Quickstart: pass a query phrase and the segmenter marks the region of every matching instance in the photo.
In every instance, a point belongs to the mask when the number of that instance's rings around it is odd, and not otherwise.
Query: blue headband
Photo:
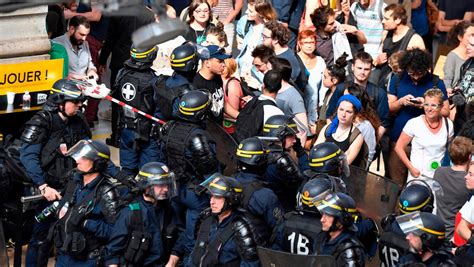
[[[347,94],[340,97],[337,103],[337,108],[342,103],[340,102],[346,101],[350,102],[354,107],[357,112],[360,112],[362,105],[359,99],[351,94]],[[337,129],[339,122],[337,115],[328,127],[328,131],[327,129],[325,136],[328,137],[334,133]]]

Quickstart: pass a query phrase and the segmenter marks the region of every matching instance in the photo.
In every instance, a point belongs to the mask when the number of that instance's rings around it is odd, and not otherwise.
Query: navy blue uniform
[[[316,255],[331,255],[336,258],[336,266],[355,266],[359,267],[365,266],[365,259],[364,250],[362,245],[355,237],[354,233],[347,230],[344,230],[342,233],[332,240],[330,240],[329,234],[323,231],[317,241],[317,248]]]
[[[138,204],[138,209],[141,213],[143,228],[144,232],[151,235],[151,244],[149,248],[146,252],[143,261],[143,266],[153,266],[162,264],[168,260],[165,258],[163,244],[164,237],[162,232],[165,227],[166,229],[164,216],[166,207],[154,205],[153,203],[144,200],[143,196],[139,196],[134,203],[129,206],[123,208],[119,213],[111,235],[105,250],[105,265],[124,263],[123,258],[127,243],[131,235],[132,224],[131,219],[133,204]],[[167,205],[168,201],[163,201],[162,205]]]
[[[248,259],[240,253],[244,253],[245,249],[240,249],[239,246],[244,246],[245,241],[237,233],[233,233],[228,240],[223,241],[224,243],[217,248],[217,262],[213,262],[209,257],[212,257],[211,254],[203,251],[214,251],[214,249],[209,247],[212,244],[220,237],[227,228],[231,227],[234,232],[240,231],[236,228],[246,227],[246,231],[242,232],[249,232],[247,225],[243,226],[244,222],[240,222],[240,227],[235,225],[235,223],[241,215],[233,212],[220,223],[218,221],[217,216],[210,215],[207,219],[212,221],[210,227],[207,238],[199,235],[208,229],[204,229],[205,222],[202,223],[198,233],[198,239],[201,238],[209,242],[197,242],[192,256],[184,266],[201,266],[197,264],[202,264],[202,266],[232,266],[253,267],[259,266],[259,263],[257,259]],[[202,256],[193,254],[197,253],[199,248],[202,248],[201,252],[206,253]],[[199,246],[205,245],[208,247],[201,247]]]
[[[403,232],[400,228],[393,215],[389,215],[387,220],[387,224],[384,229],[384,231],[381,235],[379,239],[379,258],[381,262],[384,267],[388,267],[397,266],[402,256],[409,251],[409,245]]]
[[[100,174],[85,186],[83,183],[83,177],[79,174],[75,174],[69,183],[64,197],[60,203],[60,214],[63,209],[65,214],[55,225],[53,230],[54,236],[53,240],[55,245],[58,249],[58,255],[56,266],[95,266],[102,249],[106,244],[111,235],[117,212],[118,202],[118,193],[114,187],[108,180],[108,178]],[[78,211],[82,207],[87,211],[76,221],[72,218],[77,217]],[[84,246],[76,245],[82,242],[85,242]],[[80,251],[71,252],[76,248]],[[65,203],[70,204],[66,209]]]
[[[243,172],[239,172],[234,177],[241,183],[244,188],[243,195],[244,193],[244,199],[243,208],[247,210],[247,212],[262,220],[265,225],[261,225],[262,222],[252,222],[252,226],[264,230],[258,232],[261,234],[266,231],[272,231],[282,219],[284,213],[283,208],[274,192],[271,189],[263,187],[256,190],[248,197],[247,195],[249,191],[246,189],[254,183],[260,181],[260,175]],[[245,199],[248,198],[248,202],[246,207]]]

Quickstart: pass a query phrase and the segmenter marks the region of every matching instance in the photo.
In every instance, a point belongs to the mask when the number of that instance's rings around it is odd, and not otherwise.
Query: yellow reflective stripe
[[[424,201],[424,202],[417,206],[413,207],[404,207],[399,201],[399,208],[400,208],[402,212],[406,213],[410,213],[411,211],[415,211],[420,209],[426,205],[430,200],[430,198],[428,198],[428,199]],[[405,210],[407,211],[404,211]]]
[[[242,151],[241,150],[237,150],[236,155],[239,156],[247,158],[251,158],[252,156],[253,155],[246,154]]]
[[[324,165],[323,163],[309,163],[309,166],[314,167],[320,167]]]
[[[210,187],[214,187],[221,190],[226,191],[227,191],[227,187],[219,185],[215,183],[210,183]]]
[[[183,111],[180,107],[180,112],[185,115],[194,115],[194,112],[189,112]]]
[[[184,67],[185,65],[185,63],[181,63],[177,64],[170,63],[170,66],[173,67]]]
[[[51,88],[51,91],[59,93],[63,93],[72,94],[78,96],[82,93],[78,91],[72,91],[64,89],[62,90],[54,89],[56,88]]]
[[[150,49],[147,51],[139,53],[131,51],[130,50],[130,55],[135,58],[144,58],[150,53],[156,50],[156,46],[154,46],[154,47]]]
[[[358,210],[357,209],[351,208],[345,209],[339,206],[333,204],[325,200],[322,200],[322,204],[335,209],[342,211],[346,211],[350,213],[354,213]]]
[[[109,156],[100,152],[97,152],[97,155],[103,158],[107,159],[111,158]]]
[[[152,174],[141,171],[139,171],[139,175],[147,177],[150,177],[155,175],[157,174]],[[159,175],[162,177],[166,177],[169,175],[166,173],[162,174]]]
[[[326,161],[326,160],[334,157],[341,153],[341,150],[340,149],[334,153],[331,154],[325,157],[313,159],[312,158],[311,162],[319,162]]]
[[[180,106],[180,109],[186,111],[190,112],[193,111],[197,111],[202,109],[206,107],[209,103],[210,102],[206,102],[206,103],[198,107],[194,108],[188,108]]]
[[[192,54],[192,55],[182,59],[172,59],[170,60],[171,64],[176,63],[181,63],[189,60],[193,58],[194,58],[195,54]],[[186,64],[182,64],[183,66]]]
[[[241,188],[234,188],[234,191],[239,193],[243,191],[243,189]]]
[[[237,149],[237,153],[240,153],[238,152],[251,155],[258,155],[266,153],[270,152],[268,151],[270,150],[256,151],[249,151]]]
[[[438,239],[444,239],[445,237],[445,233],[443,232],[438,231],[434,230],[424,227],[421,225],[414,223],[415,226],[419,229],[424,231],[438,236]],[[410,220],[414,222],[411,218]]]

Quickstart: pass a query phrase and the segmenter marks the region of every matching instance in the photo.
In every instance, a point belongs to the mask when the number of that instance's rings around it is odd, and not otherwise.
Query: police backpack
[[[255,96],[248,102],[240,112],[237,118],[235,125],[235,131],[234,136],[237,142],[239,143],[245,139],[252,137],[257,136],[262,133],[263,128],[264,106],[267,105],[271,105],[276,106],[276,102],[267,99],[263,100],[259,100],[259,98]]]

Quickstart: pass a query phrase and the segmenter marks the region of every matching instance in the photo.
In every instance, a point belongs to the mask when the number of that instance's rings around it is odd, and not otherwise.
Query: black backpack
[[[257,96],[257,91],[259,90],[249,87],[246,81],[242,80],[239,80],[239,79],[235,77],[231,77],[226,83],[225,88],[225,93],[227,97],[228,95],[228,87],[229,83],[233,80],[235,80],[239,82],[244,96]]]
[[[262,131],[263,125],[264,105],[271,105],[276,106],[276,103],[270,100],[260,100],[255,96],[248,102],[240,112],[237,118],[235,125],[235,136],[236,141],[240,143],[244,139],[259,135]]]

